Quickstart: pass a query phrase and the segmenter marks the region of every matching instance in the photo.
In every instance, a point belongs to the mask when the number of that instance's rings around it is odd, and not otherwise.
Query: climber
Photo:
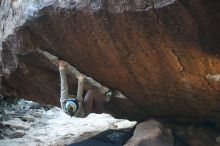
[[[109,101],[113,95],[115,91],[111,90],[110,90],[103,95],[100,94],[96,91],[92,89],[88,90],[84,98],[83,97],[83,84],[85,80],[85,78],[83,75],[79,75],[78,79],[78,83],[77,96],[69,95],[68,91],[68,87],[65,70],[65,64],[63,60],[59,60],[59,69],[61,82],[60,87],[61,85],[61,95],[60,99],[61,107],[64,112],[72,117],[73,116],[80,117],[84,117],[88,115],[88,114],[92,112],[97,113],[101,113],[100,108],[104,103]]]

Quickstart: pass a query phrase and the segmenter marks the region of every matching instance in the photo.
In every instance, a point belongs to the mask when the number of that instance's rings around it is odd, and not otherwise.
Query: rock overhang
[[[43,56],[36,51],[39,48],[49,52],[67,61],[84,73],[109,87],[118,89],[129,97],[129,102],[125,103],[122,101],[114,101],[113,106],[107,107],[109,112],[123,118],[126,117],[130,119],[140,119],[152,116],[178,120],[179,119],[200,121],[205,120],[219,121],[219,82],[208,79],[207,74],[217,74],[220,72],[219,63],[217,29],[215,29],[219,23],[218,15],[213,13],[218,7],[211,2],[203,1],[180,1],[162,0],[160,1],[66,1],[56,1],[54,5],[48,6],[40,10],[34,18],[30,19],[20,27],[3,43],[2,59],[3,72],[10,74],[9,77],[3,79],[2,86],[6,92],[17,96],[21,96],[40,102],[57,105],[59,104],[59,78],[57,68],[53,65]],[[74,82],[69,82],[70,86],[76,87],[76,78],[70,77]],[[210,24],[212,20],[217,24]],[[210,10],[213,6],[214,10]]]

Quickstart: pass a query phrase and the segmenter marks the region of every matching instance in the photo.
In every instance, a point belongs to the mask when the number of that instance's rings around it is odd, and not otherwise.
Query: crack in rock
[[[185,71],[184,67],[181,62],[179,58],[176,54],[174,50],[170,49],[172,50],[170,51],[176,59],[177,61],[177,63],[179,67],[179,73],[182,75],[184,75],[184,69]]]

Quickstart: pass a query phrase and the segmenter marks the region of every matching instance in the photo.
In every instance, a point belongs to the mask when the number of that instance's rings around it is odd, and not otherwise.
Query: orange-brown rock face
[[[141,119],[151,116],[161,118],[186,121],[189,120],[198,121],[205,120],[220,121],[220,83],[217,75],[220,74],[220,47],[220,1],[216,0],[155,0],[150,1],[146,0],[138,1],[139,0],[113,1],[109,0],[103,1],[90,1],[90,3],[81,0],[77,2],[59,2],[51,3],[38,11],[3,41],[1,54],[2,56],[2,70],[3,74],[2,83],[2,91],[7,94],[19,96],[49,104],[59,105],[59,76],[57,67],[52,64],[47,58],[38,53],[37,49],[45,50],[65,60],[87,75],[107,86],[113,88],[118,89],[128,97],[129,101],[125,102],[112,100],[112,105],[106,107],[110,113],[120,118]],[[76,89],[77,80],[70,76],[69,81],[73,91]]]

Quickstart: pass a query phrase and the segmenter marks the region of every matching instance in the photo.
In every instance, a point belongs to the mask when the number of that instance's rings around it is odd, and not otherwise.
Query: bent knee
[[[93,89],[89,89],[87,92],[87,94],[93,95],[98,93],[97,92],[97,91]]]

